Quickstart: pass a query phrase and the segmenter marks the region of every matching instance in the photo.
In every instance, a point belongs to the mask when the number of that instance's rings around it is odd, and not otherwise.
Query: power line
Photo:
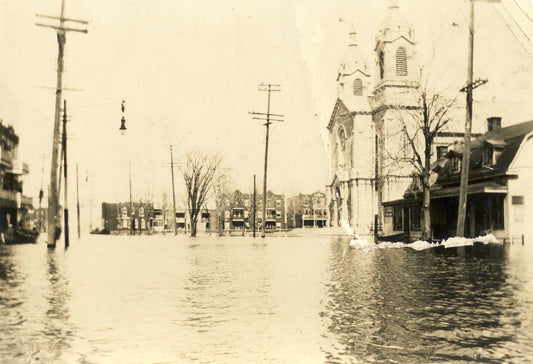
[[[528,54],[533,57],[533,55],[523,44],[515,33],[516,32],[513,32],[508,23],[505,19],[503,15],[499,10],[493,2],[493,4],[495,9],[502,19],[504,23],[510,32],[514,37],[515,39]]]
[[[520,25],[512,15],[509,11],[505,5],[505,4],[501,3],[502,6],[506,11],[509,15],[510,17],[516,25],[522,32],[527,39],[530,40],[529,36],[528,36]]]
[[[533,20],[529,14],[523,10],[523,9],[519,4],[517,1],[518,0],[514,0],[514,2],[516,5],[525,16],[532,22],[533,22]]]

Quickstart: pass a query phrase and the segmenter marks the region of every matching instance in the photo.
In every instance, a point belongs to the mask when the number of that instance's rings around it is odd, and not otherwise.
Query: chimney
[[[487,120],[487,130],[488,132],[502,128],[501,127],[501,117],[489,117]]]

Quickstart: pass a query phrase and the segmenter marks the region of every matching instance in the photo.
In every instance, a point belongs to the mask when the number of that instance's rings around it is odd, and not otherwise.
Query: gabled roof
[[[469,179],[478,179],[489,178],[505,174],[508,170],[510,165],[514,159],[526,135],[533,131],[533,120],[491,131],[473,140],[471,146]],[[488,145],[496,146],[503,149],[495,164],[489,167],[482,167],[483,155],[483,149]],[[459,181],[460,177],[460,173],[450,173],[450,166],[448,160],[445,165],[439,171],[438,183],[453,183]],[[462,143],[458,143],[453,145],[447,155],[449,157],[462,154],[464,148]]]

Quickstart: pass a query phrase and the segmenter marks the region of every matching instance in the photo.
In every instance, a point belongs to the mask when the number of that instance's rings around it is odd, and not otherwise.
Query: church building
[[[358,44],[355,28],[350,31],[348,49],[339,66],[337,82],[337,99],[327,127],[329,132],[329,182],[327,190],[329,221],[332,226],[348,225],[358,234],[373,234],[376,228],[381,236],[384,218],[383,202],[401,199],[407,189],[415,179],[414,170],[409,160],[412,150],[403,131],[409,112],[418,108],[420,74],[417,59],[417,46],[414,29],[401,12],[397,0],[391,0],[384,21],[375,38],[374,58],[375,66],[370,68]],[[447,138],[441,144],[448,145],[451,141]],[[463,133],[452,134],[458,139]],[[434,146],[439,145],[438,139]]]

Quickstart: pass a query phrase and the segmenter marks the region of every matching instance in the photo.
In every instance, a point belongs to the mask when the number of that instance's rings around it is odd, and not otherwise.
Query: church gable
[[[353,131],[353,118],[350,111],[341,99],[337,99],[337,101],[334,108],[328,125],[328,129],[330,133],[335,132],[336,126],[341,126],[343,127],[347,137],[351,135]]]

